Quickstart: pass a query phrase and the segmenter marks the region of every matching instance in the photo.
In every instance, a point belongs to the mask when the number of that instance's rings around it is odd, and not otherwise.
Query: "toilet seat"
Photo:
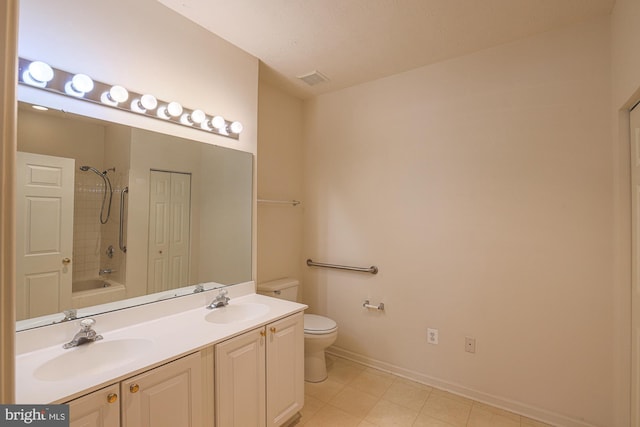
[[[323,316],[311,314],[304,314],[304,333],[312,335],[322,335],[329,334],[337,330],[337,325],[335,321],[329,318]]]

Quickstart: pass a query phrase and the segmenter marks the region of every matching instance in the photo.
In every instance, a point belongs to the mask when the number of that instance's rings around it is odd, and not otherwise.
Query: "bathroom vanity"
[[[104,339],[69,349],[61,347],[79,330],[79,320],[17,333],[16,392],[17,403],[33,404],[66,403],[70,405],[71,425],[138,426],[279,426],[294,418],[303,405],[304,391],[303,305],[255,294],[253,281],[225,288],[230,298],[229,305],[209,310],[204,307],[216,297],[217,291],[202,292],[172,300],[94,316],[95,329]]]

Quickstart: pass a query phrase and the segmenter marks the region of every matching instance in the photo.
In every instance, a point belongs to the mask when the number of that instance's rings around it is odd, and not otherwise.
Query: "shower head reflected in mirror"
[[[90,171],[94,173],[102,178],[105,186],[105,190],[101,207],[100,215],[99,219],[101,224],[106,224],[110,217],[110,212],[112,200],[112,188],[111,183],[107,175],[108,170],[112,170],[115,171],[115,167],[101,172],[97,169],[87,165],[79,167],[81,171]],[[105,207],[107,196],[107,188],[108,190],[109,199],[105,216]]]

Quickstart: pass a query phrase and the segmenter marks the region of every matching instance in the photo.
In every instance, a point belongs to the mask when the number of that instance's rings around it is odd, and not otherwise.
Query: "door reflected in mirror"
[[[25,320],[60,313],[66,310],[106,304],[105,311],[140,303],[145,295],[161,293],[155,300],[171,296],[167,291],[182,289],[177,294],[193,291],[192,285],[211,282],[213,287],[251,281],[251,247],[253,154],[56,111],[39,112],[21,104],[18,119],[17,226],[17,316],[20,329],[52,321],[29,322]]]

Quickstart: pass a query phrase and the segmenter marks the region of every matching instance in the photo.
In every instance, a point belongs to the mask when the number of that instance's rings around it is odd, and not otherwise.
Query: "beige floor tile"
[[[362,420],[358,426],[359,427],[378,427],[365,420]]]
[[[452,425],[443,421],[434,418],[422,412],[421,411],[411,427],[453,427]]]
[[[335,358],[334,360],[328,363],[327,369],[329,377],[333,380],[344,384],[348,384],[366,369],[364,366],[342,359]],[[332,359],[329,356],[328,361]]]
[[[363,419],[371,410],[375,406],[379,399],[372,395],[361,391],[355,388],[346,385],[340,392],[329,401],[330,404],[352,415]]]
[[[377,371],[370,369],[366,369],[366,370],[357,375],[349,384],[354,387],[362,391],[373,395],[381,398],[394,381],[393,376]]]
[[[431,391],[431,388],[411,381],[400,379],[396,379],[381,398],[389,401],[414,410],[420,410],[426,401]]]
[[[468,404],[470,405],[474,403],[475,402],[471,399],[466,398],[446,391],[434,388],[432,391],[431,396],[437,395],[440,396],[446,397],[450,399],[455,400],[459,402]]]
[[[317,413],[304,423],[304,427],[358,427],[361,421],[361,418],[355,417],[341,410],[330,405],[326,405]]]
[[[473,406],[475,408],[483,409],[483,410],[492,412],[494,414],[510,419],[519,423],[521,419],[520,415],[498,408],[482,403],[474,401]]]
[[[485,404],[484,407],[474,404],[471,411],[467,425],[467,427],[520,427],[520,418],[515,419],[506,416],[501,413],[499,409],[488,407]]]
[[[435,393],[436,390],[434,389],[420,412],[429,416],[456,426],[465,427],[471,411],[472,404],[455,399],[443,394]]]
[[[318,399],[323,402],[328,402],[337,394],[344,388],[344,384],[334,381],[330,377],[322,382],[316,383],[305,382],[305,395],[309,395]]]
[[[418,412],[385,400],[380,400],[364,419],[377,427],[411,427],[418,414]]]
[[[308,419],[320,410],[326,403],[314,397],[309,395],[305,395],[305,399],[303,409],[300,411],[303,418],[303,420]]]
[[[524,417],[522,417],[521,422],[521,426],[524,427],[553,427],[552,425],[548,424]]]

